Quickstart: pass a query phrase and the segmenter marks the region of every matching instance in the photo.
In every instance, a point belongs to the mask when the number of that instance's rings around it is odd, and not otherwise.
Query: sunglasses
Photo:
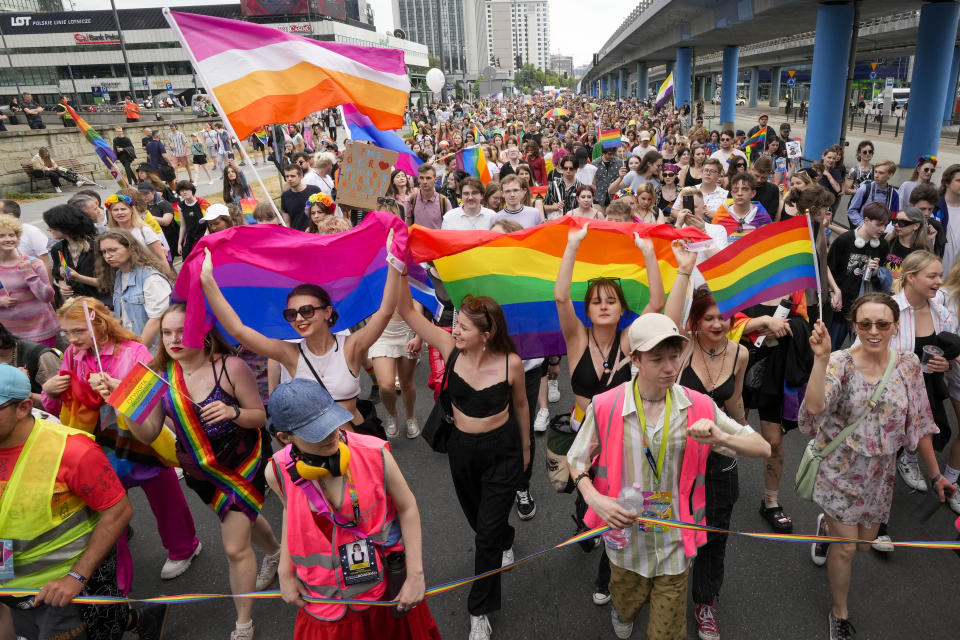
[[[316,311],[327,308],[329,305],[316,306],[310,305],[305,305],[296,309],[288,308],[283,310],[282,315],[285,321],[290,322],[294,322],[299,314],[304,320],[309,320],[314,317]]]
[[[887,331],[892,327],[894,323],[890,321],[858,321],[854,323],[859,330],[864,331],[869,331],[873,326],[879,331]]]
[[[862,149],[860,153],[862,154],[866,154],[873,155],[874,151],[873,149],[865,148],[866,149]]]
[[[892,221],[895,226],[902,227],[907,227],[918,223],[911,220],[906,220],[897,218]]]
[[[676,173],[672,172],[663,172],[663,177],[672,177],[676,176]]]
[[[622,290],[621,278],[617,277],[598,277],[587,280],[588,289],[596,285],[615,285]]]

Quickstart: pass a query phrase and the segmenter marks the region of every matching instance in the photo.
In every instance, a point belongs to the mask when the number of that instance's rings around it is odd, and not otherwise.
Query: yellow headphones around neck
[[[312,454],[308,454],[298,450],[295,455],[296,459],[296,472],[306,480],[324,480],[331,477],[345,475],[350,459],[350,451],[346,443],[341,440],[338,444],[338,452],[331,456],[320,456]],[[331,463],[337,466],[336,472],[330,470]]]

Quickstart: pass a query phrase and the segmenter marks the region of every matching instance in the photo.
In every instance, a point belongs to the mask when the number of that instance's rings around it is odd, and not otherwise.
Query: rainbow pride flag
[[[58,252],[59,258],[60,263],[63,275],[65,279],[69,278],[70,274],[70,270],[64,256],[62,252]]]
[[[254,133],[258,140],[261,144],[266,145],[268,141],[268,134],[265,127],[259,127]]]
[[[474,135],[474,138],[477,143],[486,141],[486,137],[482,134],[480,130],[475,123],[471,125],[472,129],[471,130]]]
[[[403,50],[318,41],[287,33],[265,25],[210,16],[164,10],[166,19],[190,57],[193,67],[216,99],[238,138],[244,139],[266,123],[295,122],[316,111],[351,102],[381,130],[398,129],[402,127],[410,86]]]
[[[457,168],[480,180],[486,186],[492,179],[483,148],[479,146],[472,146],[456,152],[456,160]]]
[[[599,142],[603,150],[610,149],[618,149],[621,143],[621,133],[619,129],[602,130],[601,132]]]
[[[65,108],[72,118],[80,131],[94,147],[96,154],[106,166],[112,176],[122,188],[129,186],[118,164],[118,159],[111,145],[76,112],[70,105],[65,102],[61,101],[60,105]]]
[[[675,89],[674,76],[672,71],[666,78],[659,88],[656,97],[656,106],[659,107],[673,94]]]
[[[256,220],[253,217],[253,213],[258,203],[257,199],[249,198],[240,199],[241,210],[245,220],[245,223],[249,225],[257,224]]]
[[[819,279],[813,245],[812,233],[806,216],[796,216],[789,220],[764,226],[750,233],[699,265],[699,269],[711,290],[723,317],[728,318],[738,311],[768,300],[791,294],[799,289],[814,288],[819,291]]]
[[[142,363],[138,361],[107,399],[107,403],[123,415],[138,423],[142,423],[162,399],[166,389],[166,382]]]
[[[766,140],[766,127],[764,126],[746,140],[743,145],[743,149],[754,147],[759,145],[759,150],[761,151],[765,148]]]
[[[554,287],[570,229],[589,223],[589,230],[579,249],[571,287],[571,296],[578,316],[585,321],[583,300],[589,280],[600,277],[620,278],[629,308],[620,325],[625,327],[642,311],[649,299],[648,281],[642,253],[635,246],[633,232],[653,239],[660,269],[667,291],[672,286],[676,272],[676,263],[670,245],[671,240],[682,238],[695,242],[709,239],[704,233],[692,228],[677,229],[669,225],[631,224],[589,220],[572,216],[564,216],[540,225],[512,233],[436,230],[413,226],[409,245],[414,262],[433,261],[452,301],[457,305],[466,294],[490,296],[502,306],[510,332],[522,357],[530,358],[566,352],[554,298]]]

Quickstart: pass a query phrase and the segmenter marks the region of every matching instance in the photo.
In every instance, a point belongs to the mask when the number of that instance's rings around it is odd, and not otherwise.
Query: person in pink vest
[[[748,426],[739,424],[722,412],[708,396],[679,385],[676,381],[682,367],[682,354],[687,338],[680,334],[673,320],[663,314],[645,314],[633,322],[628,331],[631,361],[638,373],[632,380],[594,397],[567,457],[571,475],[589,508],[584,519],[588,527],[611,526],[603,536],[611,566],[612,625],[617,638],[629,638],[641,607],[650,602],[650,619],[646,630],[650,640],[680,640],[686,637],[687,576],[698,547],[705,543],[707,533],[636,521],[637,516],[705,525],[704,477],[710,446],[722,447],[725,453],[759,457],[769,456],[771,446]]]
[[[384,440],[342,429],[351,422],[352,413],[337,404],[318,381],[296,378],[276,386],[268,405],[271,425],[289,445],[273,456],[266,473],[268,483],[284,503],[282,547],[278,572],[283,600],[299,607],[293,640],[378,640],[386,637],[406,640],[440,640],[440,633],[424,600],[425,584],[422,562],[421,527],[417,503]],[[377,601],[398,599],[396,606],[307,602],[304,598]]]

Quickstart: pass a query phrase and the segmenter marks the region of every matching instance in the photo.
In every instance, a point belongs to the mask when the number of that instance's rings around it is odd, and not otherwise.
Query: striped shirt
[[[176,157],[182,157],[187,155],[188,140],[182,131],[177,130],[168,134],[168,140],[173,150],[173,155]]]
[[[670,491],[672,496],[671,519],[678,519],[679,478],[686,441],[687,417],[686,410],[691,404],[681,385],[675,384],[669,392],[671,397],[670,426],[660,485],[659,485],[643,451],[642,436],[633,390],[635,379],[627,384],[622,411],[624,444],[621,483],[624,488],[639,482],[643,491]],[[648,578],[666,575],[679,575],[689,568],[690,560],[685,555],[681,529],[666,527],[664,531],[641,532],[634,528],[628,545],[620,550],[606,548],[610,563]],[[591,404],[576,438],[568,453],[567,460],[575,472],[587,471],[600,449],[595,412]],[[715,422],[720,429],[729,434],[742,435],[753,433],[753,428],[738,424],[715,406]],[[663,412],[655,424],[648,422],[647,433],[652,453],[656,459],[663,442]]]

